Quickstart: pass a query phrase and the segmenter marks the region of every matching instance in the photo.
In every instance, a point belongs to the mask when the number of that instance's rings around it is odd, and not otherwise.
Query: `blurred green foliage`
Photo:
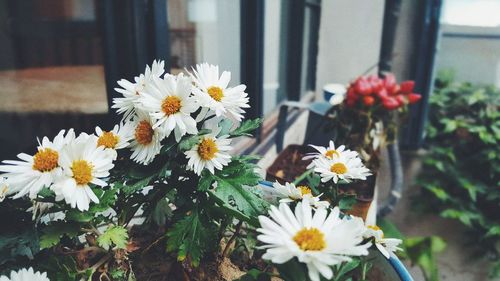
[[[500,132],[500,90],[491,86],[454,82],[454,76],[452,71],[441,71],[435,82],[435,90],[430,99],[430,103],[426,142],[429,151],[424,158],[422,172],[418,180],[418,184],[423,187],[422,197],[418,204],[433,212],[438,212],[442,217],[458,220],[468,228],[471,241],[478,246],[478,254],[490,257],[493,263],[491,277],[500,276],[500,200]]]

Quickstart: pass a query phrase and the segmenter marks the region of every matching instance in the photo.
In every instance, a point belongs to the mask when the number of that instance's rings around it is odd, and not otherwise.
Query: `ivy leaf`
[[[234,137],[243,136],[252,136],[252,132],[260,126],[262,122],[262,118],[258,118],[256,119],[246,120],[242,122],[240,126],[230,133],[230,136]]]
[[[52,247],[58,244],[63,236],[66,236],[70,238],[76,237],[78,235],[80,227],[79,224],[74,223],[58,222],[54,222],[48,226],[43,229],[43,233],[40,238],[40,249],[44,249]]]
[[[177,222],[173,226],[167,233],[167,251],[178,251],[178,260],[183,261],[187,258],[189,258],[194,266],[198,266],[203,254],[208,250],[213,242],[214,230],[204,226],[197,210],[194,210],[193,212]]]
[[[113,244],[119,249],[125,249],[128,243],[128,238],[129,238],[127,230],[121,226],[111,226],[102,234],[97,238],[97,242],[99,246],[100,246],[106,250],[110,249]]]
[[[495,236],[500,236],[500,225],[495,225],[491,227],[486,234],[486,237]]]

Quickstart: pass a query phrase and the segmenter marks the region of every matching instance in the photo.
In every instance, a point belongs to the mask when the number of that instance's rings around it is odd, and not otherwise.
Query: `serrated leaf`
[[[157,226],[161,226],[165,224],[168,218],[172,217],[172,210],[170,207],[167,199],[161,199],[156,205],[151,213],[150,218],[150,220],[154,222]]]
[[[252,187],[256,186],[262,178],[255,171],[256,166],[244,158],[233,158],[229,165],[222,170],[217,172],[213,175],[209,173],[204,174],[201,183],[203,188],[210,187],[212,183],[216,182],[217,186],[212,194],[221,201],[224,208],[231,208],[236,212],[240,212],[244,218],[256,218],[256,216],[265,213],[268,203],[258,196],[256,192],[253,192]],[[244,221],[254,224],[256,219],[250,221],[247,219]]]
[[[173,226],[167,233],[167,251],[177,251],[178,260],[183,261],[187,258],[189,258],[194,266],[198,266],[203,254],[209,249],[213,240],[213,230],[204,226],[196,209],[193,212],[177,222]]]
[[[234,137],[243,136],[252,136],[252,134],[251,134],[255,129],[259,128],[262,122],[262,119],[258,118],[256,119],[246,120],[241,123],[240,126],[230,133],[230,136]]]
[[[78,235],[80,227],[80,225],[76,223],[58,222],[54,222],[43,229],[43,233],[40,237],[40,248],[43,249],[52,247],[58,244],[63,236],[68,236],[66,237],[72,238]]]
[[[112,245],[119,249],[124,249],[127,247],[128,241],[129,236],[128,235],[127,229],[121,226],[111,226],[102,234],[97,238],[98,245],[106,250],[110,249]]]

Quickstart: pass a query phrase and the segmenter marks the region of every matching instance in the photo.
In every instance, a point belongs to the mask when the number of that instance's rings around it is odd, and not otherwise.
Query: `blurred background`
[[[441,72],[453,73],[454,81],[500,87],[500,0],[492,0],[242,0],[0,0],[0,159],[12,159],[19,151],[33,152],[35,148],[34,137],[52,136],[62,128],[72,127],[79,131],[91,132],[96,125],[108,126],[117,121],[110,108],[112,99],[118,95],[113,89],[120,78],[131,80],[155,59],[164,59],[170,72],[176,73],[204,61],[231,71],[233,84],[245,83],[252,107],[246,113],[247,118],[264,117],[264,124],[257,132],[257,137],[240,144],[239,151],[252,152],[266,156],[261,164],[265,168],[277,153],[273,150],[280,105],[285,101],[309,102],[323,99],[323,86],[328,83],[346,84],[365,72],[390,71],[400,80],[416,80],[416,92],[423,94],[422,102],[412,107],[409,122],[400,138],[401,147],[411,155],[425,146],[425,127],[429,113],[429,100],[434,90],[436,75]],[[460,236],[455,247],[449,247],[440,263],[442,280],[485,280],[488,270],[484,265],[471,265],[467,257],[457,258],[463,250]],[[440,231],[446,235],[450,228],[433,217],[418,217],[409,222],[405,214],[413,212],[410,202],[406,202],[392,218],[401,229],[413,235],[429,235]],[[295,126],[285,139],[286,144],[304,140],[302,116],[290,115],[286,121],[289,127]],[[417,169],[414,162],[407,161],[407,186],[411,183]],[[416,268],[412,273],[423,279]],[[428,220],[421,225],[414,222]]]

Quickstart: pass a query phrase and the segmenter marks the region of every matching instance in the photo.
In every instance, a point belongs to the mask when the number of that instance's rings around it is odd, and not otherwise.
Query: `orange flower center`
[[[78,185],[85,185],[89,183],[92,179],[92,168],[93,168],[92,164],[91,164],[85,160],[74,160],[72,164],[71,169],[73,173],[73,177]]]
[[[166,116],[169,116],[176,113],[180,111],[181,107],[181,100],[179,97],[175,96],[167,96],[163,101],[161,107]]]
[[[98,139],[97,144],[98,148],[100,146],[104,146],[105,148],[109,148],[114,149],[118,143],[119,139],[119,137],[112,132],[103,132],[103,133]]]
[[[382,238],[381,236],[382,240],[384,238],[384,234],[380,227],[379,227],[376,225],[369,225],[366,227],[375,231],[382,231]]]
[[[303,186],[304,185],[296,187],[301,190],[300,191],[302,195],[303,196],[307,194],[312,194],[312,193],[311,189],[307,186]]]
[[[57,167],[58,167],[58,156],[59,158],[58,152],[54,150],[49,148],[44,148],[46,149],[40,149],[34,156],[34,160],[32,168],[41,172],[47,172],[51,171]]]
[[[138,143],[142,145],[147,145],[151,143],[153,138],[154,132],[150,123],[144,120],[140,121],[135,130],[135,138]]]
[[[324,238],[324,234],[317,228],[303,228],[296,233],[293,239],[298,246],[304,251],[318,251],[322,250],[326,248],[326,243]]]
[[[215,100],[219,102],[221,101],[224,96],[223,94],[223,90],[219,87],[215,86],[212,86],[207,89],[208,94]]]
[[[217,145],[213,139],[209,138],[204,138],[199,145],[197,150],[200,157],[204,160],[210,160],[214,158],[216,153],[219,151]]]
[[[347,171],[347,167],[342,163],[334,163],[330,168],[331,172],[338,174],[345,174]]]
[[[335,150],[327,150],[325,154],[326,157],[330,159],[333,159],[333,156],[339,157],[340,156],[338,152]]]

